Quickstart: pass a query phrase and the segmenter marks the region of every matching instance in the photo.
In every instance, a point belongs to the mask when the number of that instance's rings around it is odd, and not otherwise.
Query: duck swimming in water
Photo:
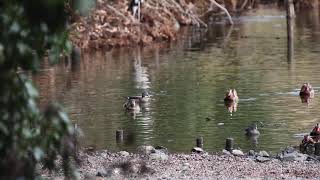
[[[247,137],[248,136],[255,136],[260,135],[260,132],[259,132],[256,124],[254,124],[254,125],[245,129]]]
[[[229,89],[229,92],[228,90],[224,99],[225,102],[238,102],[238,98],[239,99],[237,95],[237,93],[235,89]]]
[[[125,110],[132,111],[140,111],[140,107],[138,103],[136,103],[135,99],[127,99],[127,101],[123,104],[123,108],[124,106]]]
[[[144,91],[141,96],[128,96],[127,99],[130,100],[135,100],[137,104],[138,103],[144,103],[148,102],[149,98],[149,96],[148,92]]]
[[[313,98],[314,96],[314,90],[310,83],[304,83],[301,88],[299,95],[304,97],[308,97]]]

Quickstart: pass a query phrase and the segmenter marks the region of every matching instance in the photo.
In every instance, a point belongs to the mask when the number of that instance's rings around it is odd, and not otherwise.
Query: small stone
[[[168,160],[168,155],[158,150],[157,149],[155,153],[151,153],[149,156],[150,159],[153,160],[158,160],[163,161]]]
[[[219,126],[223,126],[225,124],[223,123],[218,123],[217,125]]]
[[[153,146],[147,145],[141,145],[143,146],[139,146],[137,149],[138,153],[143,154],[147,154],[148,155],[154,152],[155,152],[155,148]]]
[[[125,157],[129,156],[129,152],[125,151],[120,151],[119,153],[120,155]]]
[[[270,155],[265,151],[260,151],[258,155],[262,157],[270,157]]]
[[[293,152],[291,153],[282,154],[284,155],[281,158],[280,156],[281,160],[286,161],[305,161],[307,159],[307,155],[296,152]]]
[[[232,149],[232,154],[236,156],[244,156],[244,153],[240,150],[235,150],[237,149],[233,150]]]
[[[186,170],[190,168],[190,164],[188,163],[184,163],[182,167],[182,171],[188,171]]]
[[[190,164],[188,163],[184,163],[183,166],[188,166],[189,168]]]
[[[249,157],[245,159],[251,162],[254,162],[252,161],[257,160],[252,156]]]
[[[166,154],[169,154],[169,152],[167,148],[163,146],[156,146],[155,149],[162,152]]]
[[[309,155],[306,160],[307,161],[317,161],[319,160],[315,157]]]
[[[290,153],[297,152],[295,151],[297,150],[292,147],[286,147],[284,151],[286,153]]]
[[[204,153],[204,150],[202,148],[198,147],[194,147],[191,151],[191,152],[196,153]]]
[[[95,180],[96,179],[94,175],[94,174],[87,173],[84,175],[84,179],[91,180]]]
[[[106,177],[107,175],[107,173],[105,169],[104,168],[100,168],[102,169],[99,169],[96,175],[96,176],[101,177]]]
[[[118,174],[120,174],[121,170],[120,168],[114,168],[113,171],[113,173],[117,175]]]
[[[260,156],[259,156],[255,159],[259,162],[263,162],[270,161],[270,159],[266,157]]]
[[[255,156],[255,154],[254,150],[249,150],[248,155],[249,156]]]
[[[223,149],[222,152],[222,153],[227,155],[231,155],[231,153],[227,150]]]

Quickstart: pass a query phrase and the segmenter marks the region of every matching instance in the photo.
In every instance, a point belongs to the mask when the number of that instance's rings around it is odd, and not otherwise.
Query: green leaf
[[[4,48],[2,44],[0,42],[0,65],[4,63],[5,58],[4,55]]]
[[[30,33],[26,30],[22,30],[20,33],[21,36],[25,38],[26,37],[28,37],[26,36]]]
[[[29,47],[25,44],[20,42],[17,43],[17,47],[18,49],[20,54],[24,55],[25,54],[29,51]]]
[[[49,62],[52,64],[56,63],[59,58],[59,49],[56,47],[54,47],[50,49],[49,54]]]
[[[32,133],[31,133],[30,129],[24,128],[22,130],[23,137],[29,139],[27,138],[31,138],[32,137]]]
[[[34,98],[38,97],[38,92],[34,86],[33,86],[31,82],[27,81],[26,80],[25,85],[26,89],[29,96],[29,97]]]
[[[8,135],[9,133],[9,132],[6,126],[3,122],[0,122],[0,130],[1,134]]]
[[[68,40],[68,31],[65,27],[67,18],[64,7],[66,0],[40,0],[24,1],[8,0],[0,1],[0,40],[0,80],[1,84],[0,91],[0,153],[0,169],[11,169],[10,164],[27,164],[28,167],[23,168],[17,172],[11,172],[1,171],[0,176],[6,179],[15,179],[18,175],[27,179],[37,179],[38,174],[35,170],[38,163],[46,156],[46,160],[47,164],[54,164],[56,158],[61,152],[61,144],[72,128],[68,117],[59,105],[51,106],[47,111],[41,114],[36,101],[39,95],[38,91],[26,75],[31,70],[35,71],[39,69],[41,60],[43,60],[47,49],[51,49],[49,55],[51,62],[56,62],[62,52],[68,53],[71,48],[71,44]],[[21,70],[27,70],[21,74],[16,72]],[[35,158],[29,158],[31,153]]]
[[[75,128],[70,125],[67,126],[67,131],[70,135],[73,134],[77,133],[75,129]]]
[[[42,22],[40,26],[41,30],[45,33],[48,32],[48,28],[47,24],[43,23]]]
[[[33,151],[34,158],[38,161],[40,161],[44,155],[44,153],[41,148],[37,147],[35,147]]]
[[[58,113],[59,114],[59,118],[65,123],[69,123],[70,122],[68,117],[66,113],[65,112],[60,110]]]
[[[35,99],[29,99],[28,102],[28,109],[30,112],[31,113],[37,114],[39,111],[37,106],[34,100]]]
[[[9,31],[11,33],[18,33],[20,30],[20,25],[16,22],[12,22],[14,23],[10,26]]]
[[[67,41],[66,44],[65,49],[64,49],[67,55],[68,54],[69,55],[71,53],[72,49],[72,45],[71,41]]]

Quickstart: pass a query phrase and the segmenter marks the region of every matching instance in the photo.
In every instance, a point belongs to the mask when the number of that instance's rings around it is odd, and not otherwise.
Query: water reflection
[[[134,59],[134,68],[135,72],[134,74],[136,86],[137,89],[140,89],[145,91],[150,88],[149,84],[150,84],[148,76],[148,71],[147,67],[142,66],[141,51],[141,49],[136,49],[138,50],[135,50],[133,55]]]
[[[256,147],[257,147],[259,143],[258,140],[260,135],[257,135],[253,136],[247,136],[248,142],[249,140],[252,146],[250,146],[254,149],[256,149]]]
[[[237,109],[238,103],[234,102],[225,102],[225,105],[230,113],[232,114],[232,113],[237,111]]]
[[[307,104],[311,103],[311,99],[313,99],[309,96],[300,96],[301,102],[303,103],[307,103]]]
[[[40,90],[40,104],[44,105],[51,100],[58,100],[64,104],[73,120],[84,130],[87,145],[95,144],[98,148],[134,150],[138,145],[143,144],[164,145],[171,151],[189,151],[194,145],[195,138],[200,136],[204,137],[204,148],[209,151],[220,151],[224,146],[226,137],[234,137],[236,144],[244,150],[253,148],[276,151],[285,146],[298,143],[301,141],[293,135],[307,132],[320,117],[316,110],[320,102],[317,94],[309,105],[301,104],[298,93],[301,83],[307,81],[314,85],[319,86],[320,66],[318,59],[320,48],[319,27],[313,23],[319,23],[314,16],[304,15],[295,19],[294,60],[288,63],[285,12],[270,7],[258,9],[249,13],[240,20],[232,27],[221,24],[213,24],[207,31],[184,29],[181,34],[183,40],[150,48],[124,49],[118,49],[108,53],[100,52],[92,54],[84,54],[83,59],[75,70],[63,63],[50,69],[45,64],[43,71],[34,78]],[[122,105],[128,95],[140,95],[145,89],[152,95],[148,103],[141,105],[141,111],[137,113],[125,112]],[[226,108],[223,99],[225,91],[230,87],[236,87],[240,98],[239,103]],[[259,139],[248,140],[244,133],[245,126],[257,122],[261,122],[265,125],[259,129],[261,134]],[[124,130],[124,142],[116,144],[115,133],[119,128]],[[262,16],[264,21],[259,21]],[[210,121],[205,120],[209,117]]]
[[[287,54],[288,62],[290,65],[295,63],[292,63],[293,59],[294,61],[294,18],[287,18]],[[294,67],[290,66],[290,70],[291,69]]]

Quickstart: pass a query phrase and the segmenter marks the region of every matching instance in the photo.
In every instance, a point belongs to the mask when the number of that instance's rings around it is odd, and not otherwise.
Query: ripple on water
[[[249,98],[243,98],[239,99],[239,102],[254,101],[258,98],[254,98],[253,97]]]
[[[293,137],[296,138],[302,138],[306,135],[309,135],[309,133],[296,133],[298,134],[294,134]]]

